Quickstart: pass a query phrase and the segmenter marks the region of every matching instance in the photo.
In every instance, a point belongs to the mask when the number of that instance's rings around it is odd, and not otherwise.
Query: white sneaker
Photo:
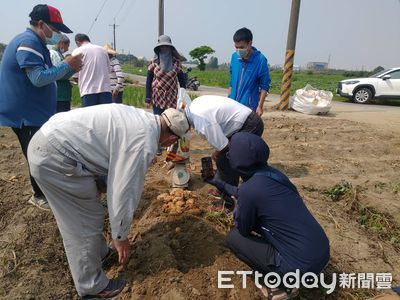
[[[32,195],[28,202],[29,203],[39,208],[40,209],[49,211],[50,209],[50,207],[45,197],[43,196],[39,196],[39,197]]]

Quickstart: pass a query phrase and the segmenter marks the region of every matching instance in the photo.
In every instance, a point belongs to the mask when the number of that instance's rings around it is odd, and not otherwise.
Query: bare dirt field
[[[333,272],[362,273],[392,273],[394,285],[400,285],[400,136],[394,132],[377,129],[361,123],[329,117],[312,117],[291,113],[284,114],[272,112],[266,114],[264,137],[271,149],[270,164],[285,172],[297,186],[308,207],[326,231],[331,243],[331,261],[324,273],[329,277]],[[141,203],[136,213],[130,236],[133,254],[128,265],[123,267],[111,263],[107,268],[108,275],[125,278],[130,283],[119,299],[261,299],[261,294],[249,280],[247,289],[241,289],[241,277],[233,277],[234,289],[217,289],[217,270],[248,270],[246,266],[230,253],[223,243],[224,237],[230,226],[231,218],[221,213],[210,212],[207,191],[212,187],[202,182],[200,175],[200,158],[211,153],[212,148],[204,141],[194,134],[191,145],[191,161],[190,208],[173,213],[166,208],[165,200],[157,196],[170,190],[170,174],[166,174],[161,159],[148,173]],[[10,129],[0,127],[0,299],[77,299],[65,256],[61,239],[52,214],[35,208],[26,203],[31,193],[26,164],[15,136]],[[368,299],[384,291],[378,290],[337,288],[333,294],[325,295],[322,288],[310,290],[302,289],[299,299]]]

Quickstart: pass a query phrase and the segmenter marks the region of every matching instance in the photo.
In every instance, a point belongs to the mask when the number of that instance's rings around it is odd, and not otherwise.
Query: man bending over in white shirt
[[[131,225],[134,212],[140,200],[144,185],[145,175],[156,154],[159,145],[168,146],[175,142],[190,129],[184,113],[172,108],[167,110],[160,116],[129,106],[118,104],[105,104],[57,114],[50,118],[33,137],[29,145],[28,152],[29,165],[33,176],[45,195],[53,212],[62,236],[72,276],[78,293],[84,299],[100,299],[113,297],[121,292],[126,283],[124,280],[108,279],[102,268],[102,261],[110,251],[103,234],[104,209],[99,200],[99,193],[96,184],[96,178],[107,176],[107,203],[112,235],[112,243],[118,253],[119,263],[126,264],[130,256],[130,246],[127,238]]]
[[[219,96],[207,95],[196,98],[190,103],[186,103],[185,110],[186,115],[190,124],[194,128],[196,132],[205,137],[208,142],[216,149],[212,156],[216,163],[218,171],[216,177],[232,185],[238,186],[239,180],[239,176],[230,166],[226,154],[229,145],[229,141],[233,134],[237,132],[249,132],[261,136],[264,129],[264,125],[262,119],[254,112],[249,108],[230,98]]]

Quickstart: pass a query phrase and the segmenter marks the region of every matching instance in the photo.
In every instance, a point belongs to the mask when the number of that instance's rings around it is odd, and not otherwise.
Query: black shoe
[[[125,286],[127,282],[124,280],[111,279],[105,289],[96,295],[86,295],[81,298],[84,299],[89,299],[93,300],[98,299],[112,299],[120,293],[121,293]]]

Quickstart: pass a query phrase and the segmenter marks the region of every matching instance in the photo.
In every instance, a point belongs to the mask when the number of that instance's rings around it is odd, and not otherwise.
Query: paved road
[[[331,111],[328,117],[334,117],[340,119],[344,119],[369,124],[375,127],[386,130],[400,132],[400,106],[376,105],[364,105],[352,103],[334,101],[332,107]],[[215,87],[200,86],[198,91],[193,93],[200,95],[216,95],[227,96],[227,89]],[[267,98],[265,105],[265,108],[268,112],[268,108],[274,106],[279,103],[279,95],[270,94]],[[145,85],[146,77],[132,74],[126,74],[130,79],[139,84]],[[299,114],[294,112],[289,112],[289,114]]]

